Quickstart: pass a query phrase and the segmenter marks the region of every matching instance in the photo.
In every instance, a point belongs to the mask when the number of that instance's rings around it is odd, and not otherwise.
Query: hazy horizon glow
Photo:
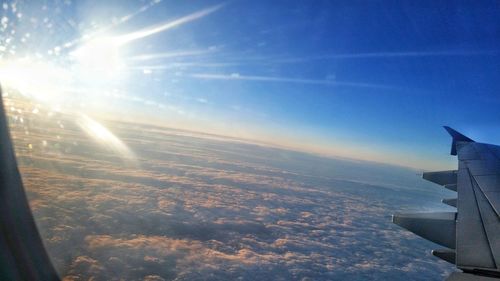
[[[324,155],[366,160],[425,169],[451,168],[454,162],[448,154],[450,141],[441,126],[449,125],[479,141],[500,143],[499,85],[496,78],[500,65],[499,37],[500,21],[495,17],[500,8],[492,2],[457,4],[452,10],[448,5],[430,2],[411,5],[402,3],[384,7],[374,2],[369,4],[327,3],[305,5],[299,1],[275,3],[249,1],[189,3],[123,1],[119,6],[89,1],[47,3],[11,1],[3,4],[0,31],[0,80],[5,86],[14,88],[39,102],[84,114],[96,112],[118,119],[138,119],[171,127],[242,138],[281,147]]]

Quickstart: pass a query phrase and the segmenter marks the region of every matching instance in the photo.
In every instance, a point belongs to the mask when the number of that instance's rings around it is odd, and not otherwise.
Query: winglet
[[[456,144],[458,142],[473,142],[475,141],[471,139],[455,130],[447,126],[444,126],[444,129],[451,135],[453,140],[450,154],[453,155],[457,155]]]
[[[444,126],[445,130],[451,135],[454,141],[469,142],[473,142],[475,141],[471,139],[455,130],[447,126]]]

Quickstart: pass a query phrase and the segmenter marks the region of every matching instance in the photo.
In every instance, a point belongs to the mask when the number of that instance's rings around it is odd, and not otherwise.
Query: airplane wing
[[[46,252],[30,210],[18,168],[13,148],[7,123],[7,117],[4,111],[1,90],[0,91],[0,280],[26,280],[43,281],[60,280]]]
[[[450,281],[485,280],[498,280],[500,276],[500,146],[476,142],[449,127],[444,127],[452,137],[451,155],[458,155],[458,169],[450,171],[428,172],[423,174],[423,178],[453,191],[457,191],[457,198],[443,199],[442,202],[457,208],[456,212],[397,214],[393,215],[393,222],[422,237],[445,247],[431,251],[433,255],[453,264],[462,271],[451,274],[446,280]]]

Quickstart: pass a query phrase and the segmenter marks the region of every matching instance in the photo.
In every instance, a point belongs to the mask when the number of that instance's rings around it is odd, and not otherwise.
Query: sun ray
[[[130,61],[152,61],[164,58],[174,58],[205,55],[213,49],[176,52],[161,52],[153,54],[136,54],[128,58],[122,58],[122,52],[127,44],[186,24],[203,18],[219,10],[223,5],[217,5],[206,8],[173,20],[166,21],[125,34],[112,34],[110,31],[160,2],[155,0],[135,11],[94,32],[43,51],[39,50],[34,46],[23,51],[26,55],[21,58],[13,47],[2,48],[13,48],[1,52],[10,54],[0,60],[0,77],[5,86],[16,90],[23,95],[49,106],[64,104],[64,110],[70,112],[78,114],[83,111],[91,110],[84,104],[90,104],[96,108],[101,109],[112,97],[105,94],[115,91],[117,87],[126,87],[130,68],[125,64]],[[88,134],[102,145],[126,157],[133,157],[133,153],[121,140],[105,127],[82,112],[75,122]],[[179,67],[193,65],[193,63],[176,64],[172,66]],[[8,41],[15,39],[15,32],[8,36]]]
[[[187,23],[200,19],[211,14],[215,12],[224,6],[223,4],[219,4],[193,13],[182,17],[172,21],[168,21],[157,25],[151,26],[147,28],[117,37],[115,39],[119,45],[125,44],[135,40],[150,36],[157,33],[180,26]]]
[[[149,3],[142,6],[135,11],[122,17],[117,21],[111,24],[101,28],[94,32],[77,38],[61,45],[65,48],[71,48],[77,45],[96,38],[103,36],[107,32],[120,25],[127,22],[136,16],[146,11],[152,7],[162,2],[162,0],[154,0]]]
[[[179,51],[158,53],[148,54],[143,54],[126,58],[125,57],[126,60],[135,61],[141,61],[158,59],[171,58],[189,57],[196,56],[200,56],[212,53],[214,52],[210,50],[193,50],[191,51]]]

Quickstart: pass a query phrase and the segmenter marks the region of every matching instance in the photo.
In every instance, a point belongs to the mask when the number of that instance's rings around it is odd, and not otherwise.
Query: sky
[[[328,156],[336,156],[401,165],[427,170],[455,167],[457,161],[449,155],[451,140],[441,126],[448,125],[480,142],[500,143],[500,84],[496,79],[500,69],[500,5],[495,1],[310,1],[67,1],[3,1],[0,28],[0,81],[56,108],[75,106],[82,112],[97,110],[119,119],[142,119],[171,127],[226,135]]]

